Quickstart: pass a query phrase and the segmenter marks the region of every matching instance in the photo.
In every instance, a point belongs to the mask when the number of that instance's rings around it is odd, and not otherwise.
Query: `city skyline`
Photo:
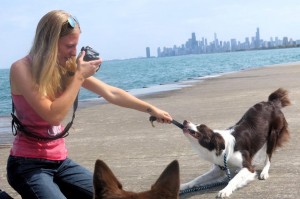
[[[194,32],[191,33],[191,37],[185,43],[178,46],[173,44],[173,47],[163,47],[162,50],[159,46],[157,49],[157,57],[177,56],[181,55],[196,54],[217,53],[224,52],[231,52],[248,50],[270,49],[275,48],[300,47],[300,39],[294,41],[293,38],[288,38],[288,36],[284,36],[281,40],[279,37],[272,37],[268,40],[261,39],[260,34],[260,30],[258,26],[254,35],[250,37],[245,37],[245,41],[239,41],[235,38],[230,39],[230,41],[219,41],[218,36],[217,38],[217,33],[214,33],[214,40],[209,42],[207,38],[203,37],[199,40],[196,39],[196,33]],[[150,53],[150,49],[148,46],[146,49],[146,56],[147,58],[151,57]]]

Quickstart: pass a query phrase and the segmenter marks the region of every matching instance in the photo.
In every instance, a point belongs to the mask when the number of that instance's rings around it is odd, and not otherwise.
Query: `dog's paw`
[[[260,179],[259,177],[260,180],[265,180],[269,178],[269,173],[267,172],[262,171],[260,175]]]
[[[219,198],[225,198],[230,196],[233,192],[233,190],[229,188],[225,187],[223,190],[219,191],[218,195],[216,196]]]

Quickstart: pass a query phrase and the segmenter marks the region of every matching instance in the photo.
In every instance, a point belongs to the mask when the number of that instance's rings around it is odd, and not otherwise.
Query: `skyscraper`
[[[157,49],[157,57],[161,57],[161,48],[159,46]]]
[[[192,36],[192,37],[190,41],[190,45],[191,53],[196,53],[197,51],[198,46],[198,42],[197,42],[195,33],[193,31]]]
[[[215,49],[218,49],[219,44],[218,43],[217,35],[218,34],[214,33],[214,45]]]
[[[260,46],[260,37],[259,28],[257,28],[256,34],[255,47],[255,48],[259,48]]]
[[[146,47],[146,57],[149,58],[150,58],[150,47]]]
[[[231,39],[230,43],[231,45],[231,51],[236,51],[237,49],[237,40],[235,39]]]

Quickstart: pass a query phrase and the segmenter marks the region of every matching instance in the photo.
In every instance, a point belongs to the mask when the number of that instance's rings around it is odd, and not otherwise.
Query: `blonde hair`
[[[52,100],[56,98],[58,94],[64,91],[70,81],[70,77],[68,74],[69,69],[75,73],[76,67],[76,63],[75,58],[67,62],[67,66],[63,67],[59,65],[57,55],[58,57],[58,42],[60,38],[69,34],[73,32],[75,28],[70,28],[68,23],[68,19],[71,15],[64,11],[60,10],[55,10],[49,12],[42,17],[37,26],[36,32],[33,44],[29,54],[32,60],[32,75],[33,79],[37,86],[38,91],[41,95],[46,96]],[[76,24],[79,27],[78,21]]]

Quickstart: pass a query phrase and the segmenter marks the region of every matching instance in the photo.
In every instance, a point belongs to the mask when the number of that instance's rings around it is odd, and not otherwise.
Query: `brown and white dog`
[[[95,164],[94,175],[94,181],[93,179],[94,187],[94,199],[155,199],[179,199],[179,186],[180,182],[179,173],[179,165],[177,160],[172,161],[166,168],[162,173],[154,185],[152,185],[151,189],[148,191],[138,193],[126,191],[122,189],[122,185],[115,176],[108,166],[101,160],[97,160]]]
[[[288,92],[284,89],[280,88],[268,96],[268,102],[260,102],[251,107],[235,125],[226,130],[213,130],[203,124],[197,125],[184,120],[184,133],[191,143],[193,147],[202,158],[214,164],[212,169],[206,173],[185,184],[181,184],[180,190],[184,190],[190,188],[224,180],[226,176],[225,172],[217,165],[224,166],[224,156],[226,153],[227,163],[230,170],[237,169],[237,173],[229,182],[227,186],[218,193],[218,197],[227,197],[231,195],[233,191],[244,186],[249,182],[255,179],[256,175],[255,166],[263,157],[264,162],[264,166],[260,175],[260,179],[267,179],[269,176],[270,161],[273,153],[277,147],[281,147],[284,142],[288,140],[289,134],[288,125],[284,115],[280,109],[291,104],[288,98]]]

